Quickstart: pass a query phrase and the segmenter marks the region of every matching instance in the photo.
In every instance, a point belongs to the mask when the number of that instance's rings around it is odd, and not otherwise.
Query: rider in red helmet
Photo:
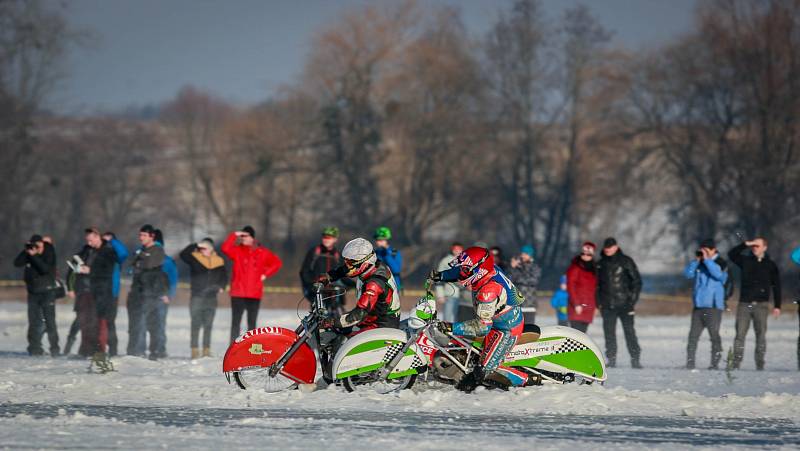
[[[453,260],[451,269],[442,272],[432,271],[429,277],[434,281],[459,282],[472,291],[476,318],[462,322],[450,323],[440,323],[443,330],[460,336],[473,337],[485,337],[479,365],[458,384],[458,388],[466,392],[470,392],[485,381],[503,387],[511,386],[524,386],[529,381],[527,373],[502,365],[506,355],[513,347],[523,331],[523,317],[520,306],[524,303],[524,299],[508,277],[495,265],[493,256],[489,250],[481,247],[470,247]]]

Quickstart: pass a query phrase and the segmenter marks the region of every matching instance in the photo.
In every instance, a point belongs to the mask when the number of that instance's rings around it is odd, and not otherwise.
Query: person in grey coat
[[[535,250],[533,246],[529,244],[521,247],[519,256],[512,258],[510,264],[509,275],[514,284],[520,291],[526,300],[525,304],[521,307],[523,314],[525,324],[535,324],[536,313],[538,304],[537,295],[537,290],[539,282],[541,278],[541,268],[534,262]]]
[[[155,360],[160,346],[160,324],[158,312],[159,303],[168,302],[168,281],[162,269],[166,255],[163,248],[155,242],[156,230],[152,225],[146,224],[140,229],[139,238],[142,248],[137,250],[131,265],[133,272],[133,279],[130,293],[128,299],[129,321],[129,338],[128,355],[145,356],[146,334],[150,334],[150,359]]]

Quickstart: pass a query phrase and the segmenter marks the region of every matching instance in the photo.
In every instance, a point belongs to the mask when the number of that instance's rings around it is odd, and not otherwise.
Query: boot
[[[195,347],[192,347],[191,350],[191,359],[194,360],[198,359],[200,355],[200,353],[199,348]]]
[[[210,348],[208,347],[204,347],[202,351],[202,357],[211,357]]]
[[[90,372],[95,368],[98,373],[104,374],[109,372],[114,371],[113,363],[110,360],[107,353],[98,351],[99,352],[94,353],[91,359],[90,366]]]
[[[639,359],[632,359],[631,363],[631,367],[635,369],[641,369],[643,368],[641,364]]]

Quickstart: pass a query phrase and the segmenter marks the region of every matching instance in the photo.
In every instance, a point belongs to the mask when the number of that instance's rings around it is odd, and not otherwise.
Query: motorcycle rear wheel
[[[348,392],[360,391],[361,392],[371,390],[379,394],[386,394],[400,391],[406,389],[410,389],[416,381],[417,374],[410,375],[390,380],[376,380],[374,375],[361,375],[353,376],[342,379],[342,384]]]
[[[241,389],[252,390],[257,390],[262,389],[266,392],[271,393],[280,392],[294,388],[298,383],[280,374],[273,378],[269,376],[269,367],[263,367],[261,368],[247,369],[234,372],[233,375],[237,384]]]

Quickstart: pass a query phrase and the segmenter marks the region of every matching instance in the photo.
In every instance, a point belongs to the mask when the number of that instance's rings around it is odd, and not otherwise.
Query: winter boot
[[[608,368],[612,368],[616,367],[616,358],[608,358],[607,361],[606,365]]]
[[[210,348],[208,347],[204,347],[202,351],[202,357],[211,357]]]
[[[98,373],[104,374],[109,372],[114,371],[113,365],[109,358],[107,353],[98,351],[99,352],[94,353],[91,359],[90,368],[89,368],[91,372],[95,368]]]
[[[641,364],[639,359],[632,359],[631,363],[631,367],[635,369],[641,369],[643,368]]]
[[[191,350],[191,359],[194,360],[198,359],[200,355],[200,351],[199,348],[195,347],[192,347]]]

